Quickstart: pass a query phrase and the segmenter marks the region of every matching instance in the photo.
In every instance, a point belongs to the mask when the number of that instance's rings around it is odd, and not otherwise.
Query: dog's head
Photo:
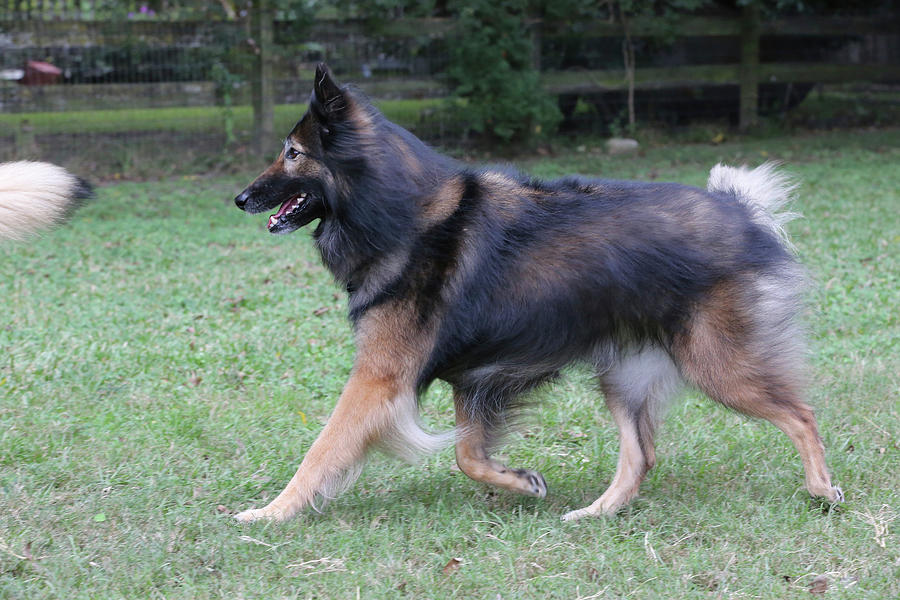
[[[317,68],[309,108],[284,141],[282,150],[274,162],[235,198],[236,206],[250,213],[258,213],[278,208],[268,219],[268,231],[279,234],[291,233],[316,219],[327,218],[335,179],[326,163],[326,153],[333,143],[333,139],[344,127],[352,100],[333,79],[326,65],[320,64]]]

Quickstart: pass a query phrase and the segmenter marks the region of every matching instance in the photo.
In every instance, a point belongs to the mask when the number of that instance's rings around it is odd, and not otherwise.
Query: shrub
[[[458,3],[459,24],[458,33],[450,44],[451,55],[447,75],[454,90],[450,106],[455,118],[477,133],[504,141],[524,141],[533,137],[553,133],[561,120],[561,114],[554,99],[541,88],[538,73],[532,66],[532,44],[525,18],[527,4],[526,0],[475,0]]]

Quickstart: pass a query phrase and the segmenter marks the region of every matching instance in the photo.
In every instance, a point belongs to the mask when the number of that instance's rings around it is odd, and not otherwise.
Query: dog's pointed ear
[[[343,92],[339,86],[334,80],[329,69],[325,63],[318,63],[316,71],[314,85],[314,93],[316,99],[328,114],[334,114],[339,112],[346,107],[346,101]]]

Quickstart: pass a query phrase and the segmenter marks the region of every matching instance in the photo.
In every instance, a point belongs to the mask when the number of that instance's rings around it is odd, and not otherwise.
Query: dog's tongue
[[[274,226],[283,215],[287,212],[291,205],[294,199],[289,199],[282,204],[278,211],[274,214],[270,216],[267,227],[270,228]]]
[[[295,199],[293,198],[284,202],[279,209],[273,216],[277,219],[281,217],[288,211]]]

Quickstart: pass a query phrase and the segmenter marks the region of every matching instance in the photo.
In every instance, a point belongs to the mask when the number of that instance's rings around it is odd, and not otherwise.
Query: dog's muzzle
[[[235,197],[234,201],[237,207],[244,210],[248,200],[250,196],[249,190],[245,190]]]

